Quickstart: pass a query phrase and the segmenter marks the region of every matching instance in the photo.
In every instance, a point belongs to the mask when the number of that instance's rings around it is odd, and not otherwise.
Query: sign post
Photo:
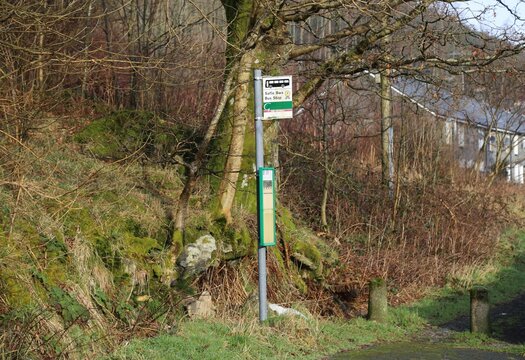
[[[265,120],[280,119],[293,118],[292,85],[292,76],[276,76],[274,77],[263,77],[263,99],[264,103],[263,108],[263,119]]]
[[[284,119],[293,117],[292,82],[292,76],[262,77],[261,69],[254,69],[254,76],[255,137],[256,143],[256,161],[258,216],[258,228],[259,236],[258,259],[259,301],[259,320],[263,323],[267,318],[267,279],[266,256],[266,247],[276,245],[275,189],[275,169],[264,167],[263,125],[262,120]]]
[[[264,166],[263,126],[262,121],[262,72],[259,68],[254,71],[254,99],[255,117],[256,149],[256,165],[257,177],[259,176],[259,169]],[[259,320],[262,322],[267,319],[267,286],[266,282],[267,278],[266,270],[266,246],[261,245],[259,240],[258,255],[259,305]],[[259,183],[259,179],[257,178],[257,183]],[[257,198],[259,204],[259,195]]]

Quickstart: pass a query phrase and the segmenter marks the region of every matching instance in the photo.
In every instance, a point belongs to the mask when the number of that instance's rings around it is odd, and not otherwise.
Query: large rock
[[[213,252],[217,250],[216,241],[214,237],[210,235],[205,235],[198,238],[194,243],[186,245],[176,263],[183,269],[184,276],[196,275],[205,271],[211,264]]]
[[[192,301],[186,305],[186,309],[189,317],[193,319],[196,318],[209,318],[215,316],[215,306],[213,303],[210,293],[205,290],[198,299]]]
[[[318,267],[314,264],[314,262],[304,255],[300,253],[296,252],[294,252],[291,257],[294,260],[301,266],[313,271],[317,270]]]

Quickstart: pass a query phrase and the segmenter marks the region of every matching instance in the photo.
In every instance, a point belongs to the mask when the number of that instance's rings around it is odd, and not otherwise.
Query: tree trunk
[[[265,153],[267,149],[268,150],[271,167],[272,165],[275,169],[275,176],[274,183],[277,190],[280,182],[279,153],[279,121],[271,121],[265,130],[264,136],[265,146]]]
[[[251,92],[250,84],[252,66],[254,59],[252,52],[250,51],[242,55],[239,67],[237,82],[239,84],[235,91],[233,110],[233,124],[231,138],[223,176],[219,187],[220,203],[222,213],[229,224],[232,219],[231,212],[236,191],[237,183],[241,169],[243,158],[244,145],[246,130],[246,126],[250,118],[249,103],[249,96]]]
[[[179,199],[177,213],[175,217],[175,229],[183,231],[184,229],[188,211],[189,201],[190,198],[198,178],[198,173],[202,168],[204,164],[208,148],[212,139],[215,134],[218,124],[227,102],[230,93],[232,81],[235,76],[236,69],[231,69],[227,76],[221,96],[213,117],[210,123],[203,139],[199,146],[196,157],[192,163],[187,166],[187,175],[184,187]]]
[[[115,72],[111,65],[109,68],[109,78],[106,83],[107,87],[106,91],[108,104],[112,106],[114,105],[121,106],[120,102],[118,101],[117,88],[117,84]],[[108,56],[113,53],[112,39],[111,37],[112,33],[110,25],[110,21],[108,13],[112,10],[108,8],[106,0],[101,0],[102,8],[104,12],[104,25],[105,43],[107,55]]]
[[[89,47],[91,43],[91,30],[90,23],[93,5],[92,1],[89,1],[88,4],[86,17],[85,22],[84,50],[85,62],[83,66],[83,73],[81,87],[81,93],[83,98],[87,98],[87,93],[89,70],[89,62],[87,61],[89,54]]]
[[[328,232],[329,229],[328,226],[326,208],[327,208],[327,204],[329,188],[329,162],[327,134],[326,113],[326,109],[323,107],[322,140],[323,164],[323,190],[321,204],[321,224],[323,231]]]
[[[390,82],[390,71],[387,67],[384,74],[381,74],[381,125],[382,147],[382,178],[384,185],[389,188],[390,199],[393,195],[394,176],[393,157],[393,139],[392,116],[392,96]]]
[[[43,25],[38,25],[39,30],[38,31],[38,39],[39,53],[37,59],[37,88],[40,90],[44,90],[45,75],[44,66],[44,55],[42,54],[44,51],[45,36],[44,32]],[[42,1],[41,3],[43,7],[42,10],[44,14],[47,10],[47,1]]]

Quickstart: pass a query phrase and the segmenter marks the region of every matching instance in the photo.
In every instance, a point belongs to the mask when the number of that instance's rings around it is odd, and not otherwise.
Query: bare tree
[[[250,89],[247,84],[251,70],[256,66],[262,67],[268,71],[287,68],[297,60],[301,61],[301,73],[304,77],[300,83],[294,102],[298,106],[330,77],[349,77],[361,75],[366,69],[385,69],[387,65],[393,69],[417,73],[421,68],[454,69],[460,66],[482,66],[490,64],[496,59],[512,55],[521,51],[522,41],[495,41],[488,37],[471,32],[476,41],[469,45],[479,50],[461,58],[449,59],[446,49],[455,33],[465,35],[466,28],[452,6],[439,7],[436,1],[418,1],[357,3],[350,1],[289,2],[285,1],[246,1],[236,2],[222,1],[229,25],[227,53],[230,60],[239,64],[237,85],[232,108],[225,111],[232,117],[231,126],[225,136],[230,137],[223,177],[219,188],[222,214],[230,221],[240,171],[252,168],[246,163],[254,160],[242,155],[246,136],[252,136],[250,117],[251,112],[248,100]],[[289,27],[297,25],[304,30],[301,43],[297,43],[287,31]],[[318,29],[321,17],[344,25],[339,28],[331,26]],[[392,41],[383,41],[390,36]],[[231,121],[226,116],[222,121]],[[440,26],[431,26],[437,22]],[[388,49],[383,45],[388,42]]]
[[[499,60],[520,53],[524,43],[521,34],[507,32],[497,38],[472,29],[460,9],[451,1],[382,1],[320,0],[315,2],[298,0],[224,0],[220,1],[184,0],[126,1],[120,0],[44,2],[39,1],[0,1],[3,16],[0,26],[1,77],[5,85],[1,86],[3,115],[7,120],[1,129],[21,140],[35,125],[36,109],[42,109],[53,91],[76,88],[87,98],[102,99],[111,104],[161,112],[175,124],[189,123],[203,135],[195,157],[187,161],[174,156],[171,161],[184,165],[187,171],[184,189],[180,195],[175,224],[178,229],[184,229],[189,201],[199,176],[206,170],[220,178],[215,187],[219,212],[231,223],[236,205],[249,206],[255,202],[253,194],[242,199],[236,194],[244,179],[253,180],[253,113],[251,76],[254,68],[259,67],[266,73],[294,73],[296,80],[294,105],[298,107],[330,80],[351,81],[377,71],[393,79],[399,75],[420,76],[430,83],[444,74],[464,74],[470,69],[481,69],[500,66]],[[390,88],[385,82],[384,92]],[[385,92],[383,99],[391,97]]]

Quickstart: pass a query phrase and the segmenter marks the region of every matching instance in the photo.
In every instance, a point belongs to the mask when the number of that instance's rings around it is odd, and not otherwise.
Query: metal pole
[[[259,69],[254,69],[254,87],[255,126],[256,148],[256,163],[257,177],[259,168],[264,166],[263,126],[262,119],[262,71]],[[258,251],[258,263],[259,295],[259,320],[262,322],[267,319],[267,292],[266,253],[266,247],[262,246],[259,246]],[[260,244],[261,235],[259,231],[258,238]]]

